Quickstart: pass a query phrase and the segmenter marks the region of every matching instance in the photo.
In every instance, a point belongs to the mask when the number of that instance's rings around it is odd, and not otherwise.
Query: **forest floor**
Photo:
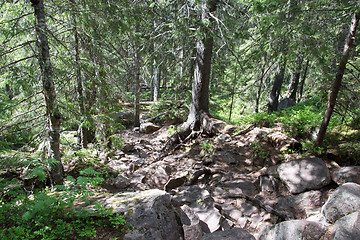
[[[183,144],[175,150],[164,156],[162,149],[174,128],[168,124],[148,135],[132,129],[126,129],[121,135],[124,143],[121,150],[117,149],[100,158],[109,168],[120,172],[121,177],[107,179],[104,191],[116,192],[127,191],[139,191],[149,189],[159,189],[168,191],[180,205],[186,204],[190,206],[198,205],[210,199],[211,204],[206,206],[207,213],[215,218],[208,224],[211,232],[217,229],[225,230],[234,227],[246,228],[252,234],[257,235],[267,226],[273,225],[283,216],[289,219],[301,219],[316,218],[320,216],[320,208],[327,198],[332,186],[293,198],[283,183],[279,181],[276,171],[277,164],[295,159],[306,157],[299,149],[290,149],[297,141],[283,134],[280,127],[270,128],[262,127],[258,128],[253,125],[243,127],[227,125],[221,133],[214,137],[202,136]],[[326,163],[329,168],[338,166],[335,162]],[[269,207],[275,209],[275,214],[269,211]],[[298,202],[305,201],[303,205]]]

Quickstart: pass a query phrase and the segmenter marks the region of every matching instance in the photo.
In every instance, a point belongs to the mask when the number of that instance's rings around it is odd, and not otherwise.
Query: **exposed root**
[[[202,168],[194,173],[192,177],[191,177],[186,185],[191,186],[189,185],[193,185],[198,181],[199,177],[205,174],[205,176],[208,175],[213,175],[217,173],[219,173],[223,174],[225,173],[219,170],[216,170],[208,168]]]
[[[247,195],[243,193],[238,193],[236,194],[229,194],[225,197],[230,198],[243,198],[257,206],[263,209],[267,212],[269,213],[277,216],[283,220],[290,220],[290,217],[276,210],[270,206],[264,203],[257,199]]]

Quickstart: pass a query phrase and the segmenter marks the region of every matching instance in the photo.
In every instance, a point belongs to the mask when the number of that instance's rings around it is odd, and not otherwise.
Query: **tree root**
[[[243,193],[239,193],[237,194],[227,194],[226,198],[242,198],[265,210],[267,212],[276,216],[277,216],[283,220],[290,220],[290,217],[286,215],[281,213],[270,206],[253,197],[251,197]]]
[[[193,185],[197,182],[200,176],[204,174],[207,175],[213,175],[217,173],[225,174],[223,173],[225,172],[218,170],[216,170],[208,168],[202,168],[194,173],[193,175],[189,180],[186,185],[188,186]]]

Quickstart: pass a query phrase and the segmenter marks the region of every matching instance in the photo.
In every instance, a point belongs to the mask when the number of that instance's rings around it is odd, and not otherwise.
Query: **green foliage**
[[[118,232],[117,236],[120,236],[125,230],[126,221],[122,215],[113,213],[111,209],[107,209],[97,203],[93,210],[86,209],[76,210],[74,203],[76,199],[85,199],[92,194],[85,189],[88,184],[94,185],[98,185],[103,179],[98,178],[99,173],[90,168],[81,171],[83,175],[75,179],[69,176],[65,185],[56,186],[57,192],[53,192],[46,189],[34,193],[30,195],[25,194],[15,180],[8,181],[1,178],[0,185],[3,194],[0,195],[0,238],[5,239],[91,239],[96,238],[97,233],[97,229],[104,229],[108,231]]]
[[[212,142],[211,140],[205,140],[201,141],[200,145],[202,149],[203,153],[203,156],[206,157],[212,156],[215,152],[215,146]]]
[[[265,160],[268,156],[269,155],[268,153],[264,151],[263,147],[263,143],[259,142],[253,142],[251,145],[252,152],[252,156],[254,159],[261,158],[259,159]]]

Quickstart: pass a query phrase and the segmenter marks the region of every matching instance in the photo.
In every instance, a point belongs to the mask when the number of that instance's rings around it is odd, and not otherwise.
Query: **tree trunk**
[[[304,86],[307,74],[309,62],[309,58],[306,62],[305,67],[303,74],[302,79],[300,83],[299,92],[298,100],[296,101],[300,102],[302,98]]]
[[[85,100],[82,76],[80,59],[79,40],[79,35],[77,29],[77,23],[75,15],[73,18],[74,28],[75,51],[75,56],[76,74],[77,86],[77,90],[79,109],[81,116],[82,120],[83,119],[79,128],[78,139],[79,144],[81,148],[87,148],[88,140],[87,138],[88,130],[84,125],[84,122],[86,119],[85,113],[86,114]]]
[[[134,125],[135,127],[139,127],[140,125],[140,58],[139,53],[138,46],[135,46],[135,93],[134,106],[135,104]]]
[[[296,101],[296,95],[299,83],[301,69],[302,61],[302,57],[298,56],[296,60],[296,64],[295,69],[291,76],[290,82],[288,90],[287,97],[294,100],[295,103]]]
[[[275,81],[274,79],[273,87],[270,93],[269,103],[268,104],[268,112],[271,113],[278,110],[279,98],[283,81],[284,77],[286,64],[286,60],[280,59],[278,63],[277,72],[275,76]]]
[[[260,101],[262,89],[264,76],[265,66],[266,63],[264,63],[264,65],[262,69],[261,68],[261,72],[259,78],[259,85],[256,97],[255,108],[255,113],[258,113]]]
[[[156,102],[158,101],[160,94],[160,87],[159,70],[159,66],[157,65],[157,61],[154,61],[155,64],[154,69],[153,77],[154,81],[154,88],[153,101]]]
[[[231,100],[230,106],[229,117],[229,121],[231,121],[232,114],[233,108],[234,98],[235,92],[235,88],[237,80],[237,68],[235,68],[235,72],[233,81],[232,85]]]
[[[46,113],[48,120],[49,138],[48,159],[55,159],[57,162],[49,166],[52,184],[63,184],[64,172],[63,166],[61,161],[59,145],[60,147],[60,113],[58,110],[56,102],[56,93],[53,80],[53,75],[49,49],[48,39],[46,34],[48,30],[45,19],[45,13],[43,0],[31,0],[36,20],[35,27],[36,25],[37,43],[39,51],[38,59],[42,76],[43,90],[45,99]]]
[[[205,34],[205,39],[198,39],[196,46],[196,56],[194,74],[192,92],[192,97],[189,114],[186,122],[182,125],[181,130],[170,139],[165,146],[164,151],[167,152],[172,149],[174,145],[187,138],[193,132],[203,132],[209,134],[214,134],[214,127],[209,115],[209,84],[211,69],[211,61],[213,46],[213,38],[208,29],[201,29]],[[207,3],[209,12],[215,12],[218,0],[209,0]],[[202,14],[202,19],[208,18],[212,23],[214,18],[210,18],[208,13],[204,12]]]
[[[322,146],[321,145],[325,136],[326,131],[335,106],[338,93],[341,86],[342,79],[345,71],[347,62],[349,58],[351,49],[355,38],[356,29],[358,25],[359,19],[359,13],[355,13],[353,19],[344,49],[342,56],[336,75],[335,80],[333,83],[331,91],[329,98],[329,102],[318,134],[315,143],[316,147]]]

